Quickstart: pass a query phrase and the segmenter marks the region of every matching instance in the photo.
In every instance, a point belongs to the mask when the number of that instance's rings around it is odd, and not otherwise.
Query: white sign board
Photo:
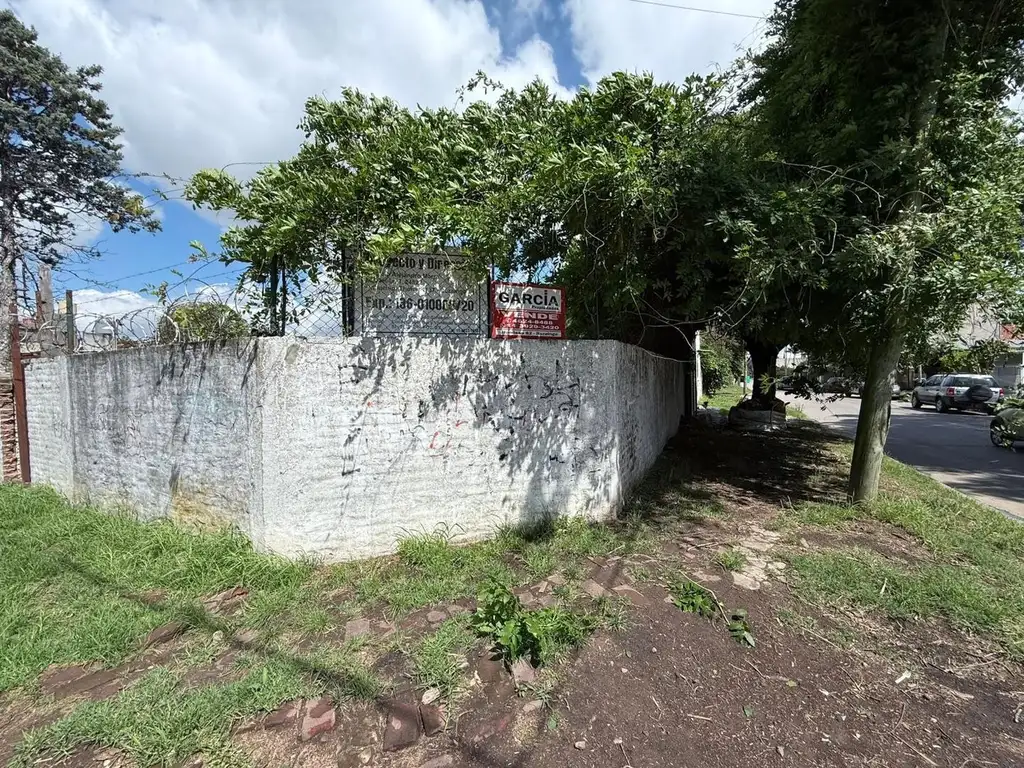
[[[486,275],[475,278],[462,268],[463,258],[457,255],[439,254],[405,254],[391,259],[376,280],[360,280],[355,299],[355,334],[367,336],[398,334],[409,335],[488,336],[488,301]]]

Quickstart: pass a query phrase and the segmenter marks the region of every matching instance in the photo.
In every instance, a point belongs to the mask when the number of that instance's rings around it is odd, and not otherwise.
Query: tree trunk
[[[751,399],[763,405],[766,410],[774,405],[776,394],[777,355],[782,347],[778,345],[749,339],[745,339],[745,345],[750,353],[753,370],[753,386]]]
[[[885,446],[891,419],[891,380],[905,341],[905,331],[900,327],[894,329],[888,338],[873,349],[869,360],[858,418],[854,453],[847,497],[853,502],[870,501],[877,496]]]
[[[871,501],[877,496],[884,451],[891,415],[891,377],[900,357],[906,336],[904,320],[901,315],[902,308],[893,306],[888,309],[887,321],[883,327],[889,332],[871,351],[858,420],[854,454],[848,491],[849,499],[854,502]],[[910,114],[915,134],[914,152],[917,166],[915,186],[911,193],[906,216],[916,216],[923,210],[924,201],[922,173],[928,161],[927,132],[937,108],[938,85],[942,70],[949,29],[946,19],[938,19],[927,57],[922,63],[922,68],[927,68],[930,76],[926,87],[921,90]]]

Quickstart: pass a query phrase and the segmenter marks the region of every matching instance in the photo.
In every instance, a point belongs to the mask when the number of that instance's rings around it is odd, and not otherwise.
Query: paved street
[[[958,413],[939,414],[927,406],[914,411],[907,402],[894,402],[891,429],[886,449],[888,455],[928,473],[938,480],[1002,511],[1024,519],[1024,450],[1018,448],[1018,452],[997,449],[990,442],[988,432],[990,417],[982,414]],[[798,399],[792,401],[812,418],[842,431],[852,437],[856,431],[856,422],[861,400],[849,398],[822,405]]]

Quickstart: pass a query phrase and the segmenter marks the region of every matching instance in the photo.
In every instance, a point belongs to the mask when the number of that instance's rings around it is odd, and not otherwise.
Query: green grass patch
[[[467,651],[475,643],[475,637],[461,617],[446,621],[432,634],[423,639],[411,652],[416,682],[421,688],[439,688],[444,701],[451,701],[458,691],[462,678],[461,662],[465,659]]]
[[[794,555],[791,560],[802,594],[821,603],[839,599],[880,610],[893,619],[906,620],[938,617],[965,631],[983,634],[1001,642],[1013,655],[1024,658],[1024,526],[944,486],[905,465],[886,459],[883,469],[883,490],[875,502],[855,506],[839,504],[803,504],[785,515],[789,521],[818,526],[841,526],[858,519],[874,519],[913,534],[927,553],[927,558],[909,567],[863,550],[829,551]],[[836,449],[848,457],[850,448],[844,444]]]
[[[728,549],[718,552],[715,556],[715,561],[725,569],[729,571],[740,571],[747,563],[747,557],[743,552],[736,549]]]
[[[449,531],[412,535],[399,542],[397,558],[370,560],[331,567],[331,585],[336,588],[350,588],[356,605],[364,607],[386,604],[399,614],[425,606],[477,595],[488,582],[512,586],[526,579],[540,579],[557,570],[567,571],[579,566],[588,557],[612,553],[627,554],[651,545],[650,537],[642,523],[618,526],[599,525],[579,518],[553,520],[527,526],[504,528],[491,540],[464,545],[454,544]]]
[[[710,396],[705,396],[704,401],[707,407],[727,410],[736,405],[742,400],[744,396],[743,389],[741,384],[728,384]]]
[[[88,508],[71,505],[46,487],[1,486],[0,491],[0,691],[25,683],[51,664],[99,660],[112,665],[133,652],[146,632],[171,619],[195,620],[197,599],[236,585],[245,585],[255,594],[286,593],[299,587],[312,571],[311,566],[255,553],[246,538],[229,531],[195,534],[168,522],[141,523],[126,516],[105,514]],[[137,597],[151,590],[164,590],[168,597],[156,605],[147,605]]]
[[[254,668],[239,682],[188,690],[179,687],[180,677],[166,669],[157,669],[119,695],[106,701],[82,704],[66,717],[51,725],[25,734],[12,766],[28,766],[45,753],[48,758],[68,755],[78,746],[89,744],[116,748],[131,756],[139,766],[175,766],[199,751],[214,756],[224,765],[246,765],[243,757],[232,751],[228,742],[232,723],[241,718],[272,709],[284,700],[322,693],[322,687],[308,678],[298,666],[283,662],[268,662]]]

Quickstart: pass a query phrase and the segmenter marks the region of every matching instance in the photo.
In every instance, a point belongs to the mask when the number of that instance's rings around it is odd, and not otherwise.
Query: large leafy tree
[[[14,269],[19,264],[30,270],[41,262],[55,266],[74,254],[95,252],[76,241],[76,231],[84,224],[105,223],[115,231],[155,230],[158,225],[140,196],[119,181],[121,158],[118,130],[105,103],[98,98],[100,67],[69,68],[59,57],[37,43],[36,31],[22,24],[11,10],[0,10],[0,175],[0,425],[4,434],[5,476],[12,476],[18,467],[9,443],[13,427],[9,310],[15,299]]]
[[[563,102],[538,82],[516,92],[480,78],[471,86],[497,90],[491,101],[470,103],[462,110],[406,110],[389,100],[346,89],[339,100],[311,99],[302,125],[308,137],[295,158],[265,169],[244,183],[221,171],[204,171],[194,177],[186,193],[198,205],[233,210],[241,223],[222,238],[222,258],[251,264],[248,274],[263,284],[283,261],[292,275],[340,277],[340,252],[359,252],[362,268],[371,269],[402,249],[438,249],[455,243],[481,266],[495,266],[500,272],[537,274],[570,287],[570,327],[576,336],[619,338],[675,355],[686,355],[693,328],[710,322],[736,329],[751,347],[760,373],[769,373],[778,348],[790,341],[799,324],[792,308],[806,299],[804,289],[760,277],[755,287],[746,280],[747,266],[736,256],[742,249],[770,241],[782,249],[807,240],[809,197],[820,193],[816,187],[780,189],[742,117],[729,106],[723,81],[693,77],[681,86],[655,82],[651,77],[618,73]],[[752,163],[767,170],[752,176]]]
[[[806,349],[866,371],[867,382],[860,414],[850,487],[853,500],[868,500],[876,494],[890,410],[888,380],[910,335],[955,330],[971,305],[1008,318],[1020,314],[1024,263],[1021,252],[1024,173],[1019,121],[1001,107],[1023,75],[1024,5],[999,0],[780,0],[770,25],[771,43],[754,61],[753,80],[747,92],[754,119],[778,163],[799,184],[837,185],[841,189],[818,237],[817,259],[785,261],[769,247],[751,258],[752,270],[777,278],[780,269],[799,284],[814,286],[832,312],[814,314],[800,344]]]

